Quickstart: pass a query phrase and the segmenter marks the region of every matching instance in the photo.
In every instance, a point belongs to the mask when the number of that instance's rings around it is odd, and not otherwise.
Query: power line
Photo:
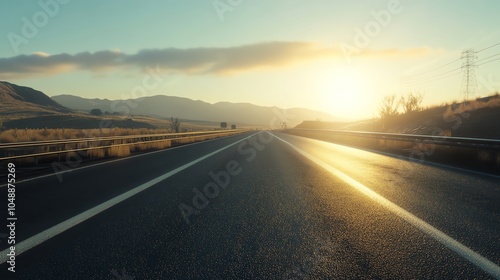
[[[453,76],[461,73],[461,71],[458,72],[441,77],[435,77],[429,80],[426,80],[418,82],[411,84],[406,85],[408,86],[413,86],[419,84],[423,84],[439,80]]]
[[[402,78],[402,82],[404,86],[413,86],[419,84],[427,83],[454,76],[463,72],[462,90],[461,90],[466,101],[471,94],[474,94],[477,89],[477,82],[474,68],[480,65],[486,64],[500,59],[498,58],[486,61],[485,60],[498,56],[500,52],[478,60],[476,54],[500,45],[500,43],[496,43],[478,51],[474,51],[473,49],[468,49],[462,52],[461,57],[445,64],[420,73],[419,74],[411,75]],[[464,60],[462,66],[430,77],[425,77],[424,75],[443,68],[452,64],[460,60]],[[481,61],[483,63],[476,64]],[[462,71],[456,71],[461,69]]]
[[[462,72],[458,72],[442,77],[438,78],[424,82],[425,83],[431,82],[442,79],[450,77],[461,73]]]
[[[488,49],[492,48],[498,45],[500,45],[500,43],[496,43],[498,44],[495,44],[480,50],[475,53],[478,53]]]
[[[410,78],[423,75],[436,70],[443,68],[456,62],[462,59],[462,57],[460,57],[450,62],[445,64],[431,69],[424,72],[418,73],[420,74],[409,75],[408,78]],[[478,53],[483,51],[494,47],[498,45],[500,45],[500,43],[497,43],[482,49],[478,51],[475,52]],[[500,54],[500,53],[494,55],[480,60],[481,61],[486,59],[497,55]]]
[[[461,71],[457,71],[459,72],[455,72],[447,75],[442,76],[444,75],[434,77],[419,81],[410,82],[402,83],[406,86],[412,86],[416,85],[423,84],[430,82],[436,81],[442,79],[455,75],[462,73]]]
[[[500,55],[500,53],[498,53],[490,56],[477,61],[478,62],[480,62],[492,57],[494,57],[498,55]]]
[[[437,70],[445,67],[458,61],[462,59],[463,58],[458,58],[446,64],[445,64],[431,69],[424,72],[418,73],[420,74],[409,75],[409,77],[421,76],[421,75]],[[491,48],[495,46],[500,45],[500,43],[496,43],[498,44],[495,44],[480,50],[475,53],[477,53]],[[497,55],[500,54],[500,53],[499,53],[492,56],[485,58],[486,59]],[[484,60],[483,58],[482,60]]]
[[[461,67],[456,68],[452,70],[439,74],[432,77],[413,78],[409,78],[411,79],[415,79],[412,81],[406,81],[409,83],[418,83],[422,81],[424,81],[428,79],[433,79],[443,75],[445,75],[449,73],[454,72],[454,71],[462,69],[462,65]]]
[[[410,76],[420,76],[422,75],[433,71],[436,70],[443,68],[455,62],[460,60],[462,58],[459,58],[455,60],[438,67],[432,69],[418,74],[412,75]]]
[[[484,62],[480,64],[476,65],[477,66],[485,64],[498,60],[500,60],[500,58],[497,58],[486,62]]]

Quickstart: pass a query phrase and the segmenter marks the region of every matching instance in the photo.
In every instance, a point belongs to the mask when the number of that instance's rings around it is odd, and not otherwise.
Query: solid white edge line
[[[199,158],[181,166],[145,183],[142,184],[124,193],[113,198],[60,223],[20,242],[15,245],[15,249],[16,257],[36,246],[69,229],[85,221],[94,216],[119,203],[141,192],[166,179],[192,166],[197,163],[218,153],[247,139],[259,133],[258,132],[251,135]],[[11,250],[8,248],[0,252],[0,262],[4,263],[10,259],[7,255]]]
[[[240,135],[242,134],[236,134],[238,135],[233,135],[219,138],[211,139],[203,141],[192,143],[186,144],[179,146],[171,147],[155,151],[148,152],[135,155],[117,159],[106,161],[75,168],[70,168],[70,170],[66,170],[57,172],[52,172],[52,173],[35,177],[19,181],[16,182],[16,186],[23,183],[31,181],[48,177],[55,176],[59,174],[70,173],[74,171],[85,169],[98,166],[134,158],[163,152],[186,147],[193,145],[214,141],[228,137]],[[0,188],[7,186],[9,184],[0,185]]]
[[[279,140],[287,144],[294,150],[326,170],[360,192],[381,205],[390,211],[427,234],[434,239],[459,255],[472,263],[495,278],[500,279],[500,268],[498,265],[467,247],[426,222],[395,204],[359,182],[321,160],[311,155],[303,150],[292,144],[271,133],[269,133]]]
[[[400,155],[372,149],[360,147],[345,145],[324,140],[291,134],[286,134],[289,136],[304,138],[311,140],[327,143],[344,147],[360,150],[373,153],[380,155],[383,155],[402,160],[413,163],[429,166],[435,166],[461,172],[484,176],[493,178],[500,179],[500,176],[489,173],[458,167],[439,163],[426,160],[421,161],[417,160],[411,160],[408,156],[404,156]]]

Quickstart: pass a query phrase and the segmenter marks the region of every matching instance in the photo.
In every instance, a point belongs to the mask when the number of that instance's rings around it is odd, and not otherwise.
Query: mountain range
[[[185,120],[213,122],[226,122],[230,124],[238,124],[253,125],[262,127],[279,126],[281,122],[287,122],[288,127],[297,125],[306,120],[339,121],[335,117],[324,112],[301,108],[293,108],[285,110],[275,107],[260,106],[248,103],[239,103],[221,102],[213,104],[197,100],[192,100],[188,98],[161,95],[125,100],[89,99],[71,95],[62,95],[50,97],[44,93],[35,89],[6,82],[0,81],[0,121],[10,121],[11,127],[17,126],[16,121],[23,119],[22,128],[31,127],[28,120],[38,118],[36,127],[44,127],[43,119],[55,116],[66,116],[73,119],[90,117],[89,112],[93,109],[99,109],[103,112],[114,113],[126,116],[149,116],[162,119],[176,117]],[[53,123],[48,127],[54,127]]]
[[[334,121],[337,119],[328,113],[301,108],[293,108],[285,110],[275,107],[260,106],[248,103],[237,103],[221,102],[213,104],[197,100],[193,100],[186,98],[171,96],[159,95],[129,100],[87,99],[81,97],[70,95],[60,95],[52,97],[53,100],[66,107],[76,110],[87,112],[93,109],[100,109],[101,111],[111,113],[116,112],[129,115],[145,115],[163,118],[177,117],[181,119],[210,121],[217,122],[225,121],[231,123],[249,124],[263,126],[269,125],[272,122],[279,125],[280,122],[286,121],[288,125],[296,125],[305,120],[314,120],[319,119],[327,121]]]

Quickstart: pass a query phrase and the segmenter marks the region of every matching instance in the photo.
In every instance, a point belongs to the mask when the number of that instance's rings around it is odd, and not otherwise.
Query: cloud
[[[273,42],[226,48],[213,48],[181,49],[147,50],[142,51],[135,55],[127,58],[127,62],[143,66],[158,63],[166,68],[197,74],[204,74],[209,73],[222,74],[245,71],[257,68],[268,67],[279,67],[319,57],[322,53],[322,48],[313,43],[295,42],[296,43],[284,42]]]
[[[109,50],[92,53],[85,52],[72,55],[66,53],[51,55],[42,52],[38,52],[31,55],[23,55],[7,58],[0,58],[0,76],[10,78],[16,78],[51,75],[80,70],[96,72],[110,71],[122,68],[137,68],[154,67],[158,66],[162,69],[176,71],[187,74],[214,74],[219,75],[234,74],[257,69],[283,67],[306,61],[336,57],[341,59],[342,53],[338,47],[326,47],[316,43],[306,42],[269,42],[224,48],[196,48],[184,49],[174,48],[142,50],[135,54],[126,54],[118,50]],[[421,55],[429,51],[427,48],[403,50],[365,50],[358,56],[408,56]]]

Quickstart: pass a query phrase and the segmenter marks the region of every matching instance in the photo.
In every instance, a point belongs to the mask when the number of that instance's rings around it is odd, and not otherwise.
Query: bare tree
[[[381,119],[384,119],[389,117],[398,115],[398,111],[400,103],[400,102],[397,101],[397,99],[396,95],[387,95],[383,98],[381,106],[379,109],[379,115]]]
[[[178,120],[180,119],[176,117],[176,118],[171,117],[170,122],[170,126],[171,130],[175,132],[175,133],[179,133],[181,129],[181,120]]]
[[[410,93],[405,97],[406,96],[401,96],[400,101],[401,106],[402,105],[403,109],[403,113],[405,113],[405,114],[422,110],[422,108],[421,104],[423,100],[423,94]]]

